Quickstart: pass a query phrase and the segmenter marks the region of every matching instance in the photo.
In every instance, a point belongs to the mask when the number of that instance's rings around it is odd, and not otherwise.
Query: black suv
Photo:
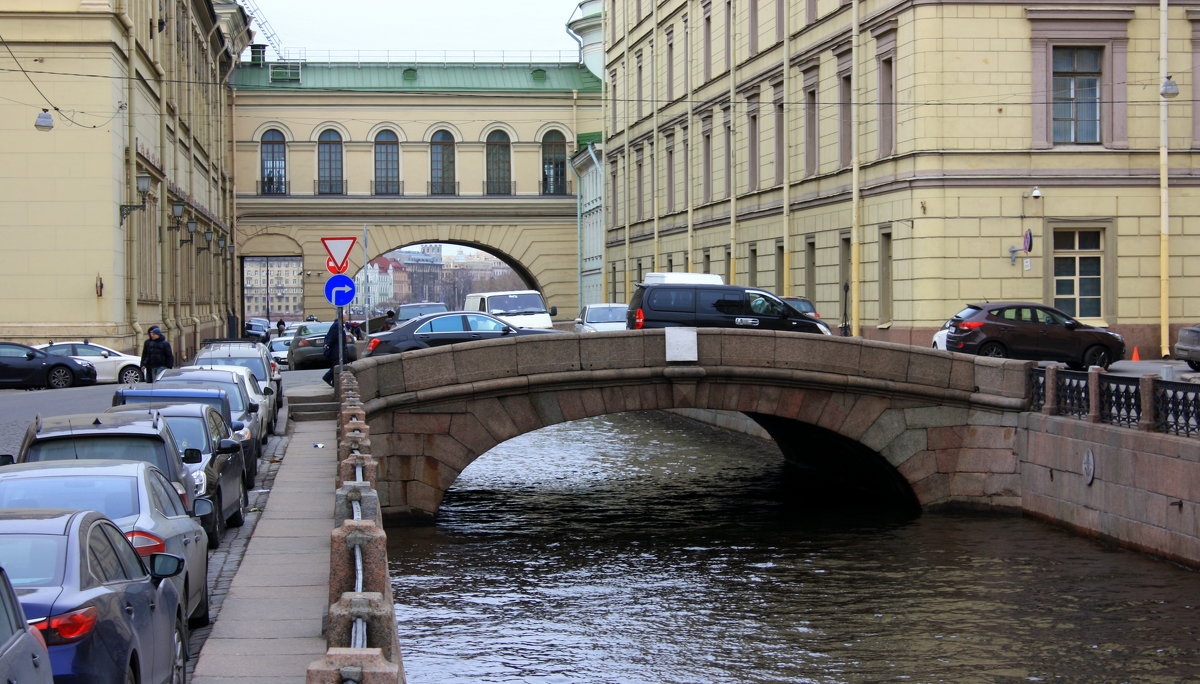
[[[193,480],[183,461],[200,462],[201,452],[189,448],[186,455],[180,450],[168,424],[157,412],[131,414],[94,413],[35,418],[27,430],[16,458],[9,454],[0,455],[0,464],[87,459],[113,459],[143,461],[156,466],[173,485],[185,508],[191,512],[194,498]]]
[[[756,288],[727,285],[674,283],[654,284],[641,283],[637,287],[629,305],[626,322],[628,329],[644,329],[674,327],[713,327],[792,331],[828,335],[832,334],[828,326],[810,314],[801,313],[772,293]]]
[[[945,347],[949,351],[1015,359],[1064,362],[1071,369],[1082,370],[1090,366],[1108,367],[1113,362],[1124,358],[1125,344],[1123,338],[1117,333],[1083,324],[1060,310],[1039,303],[1011,302],[970,303],[949,321]]]

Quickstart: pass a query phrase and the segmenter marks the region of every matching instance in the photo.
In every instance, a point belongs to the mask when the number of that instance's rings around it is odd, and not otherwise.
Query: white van
[[[681,272],[647,272],[642,280],[642,284],[692,284],[725,285],[723,277],[718,274]]]
[[[534,290],[522,290],[518,291],[486,292],[468,294],[465,299],[464,309],[468,311],[482,311],[492,314],[518,328],[540,328],[549,329],[553,327],[552,317],[557,315],[557,306],[547,309],[540,293]]]

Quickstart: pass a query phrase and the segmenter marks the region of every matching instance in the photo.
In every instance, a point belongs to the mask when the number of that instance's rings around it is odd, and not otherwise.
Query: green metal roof
[[[589,144],[602,142],[603,138],[603,132],[584,132],[577,135],[577,144],[579,148],[585,147]]]
[[[232,86],[237,90],[374,91],[451,92],[478,91],[501,92],[600,92],[601,81],[582,65],[574,63],[440,63],[422,62],[402,63],[298,62],[241,62],[231,77]]]

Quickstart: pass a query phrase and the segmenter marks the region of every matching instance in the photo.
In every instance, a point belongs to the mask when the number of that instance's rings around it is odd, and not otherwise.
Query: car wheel
[[[209,625],[211,621],[209,613],[209,594],[207,582],[205,580],[203,587],[200,601],[188,620],[188,624],[189,628],[203,627]]]
[[[234,513],[227,518],[226,522],[228,527],[234,528],[241,527],[245,521],[245,513],[247,496],[245,487],[239,482],[239,490],[237,494],[238,505]]]
[[[1200,361],[1194,360],[1187,360],[1186,362],[1189,367],[1194,371],[1200,372]]]
[[[172,639],[172,670],[170,680],[171,684],[185,684],[187,680],[187,659],[188,655],[187,636],[182,619],[177,618]]]
[[[63,366],[55,366],[49,370],[47,377],[47,385],[52,388],[59,389],[71,387],[74,383],[74,375],[71,370]]]
[[[1005,347],[1001,344],[997,342],[985,342],[978,350],[977,355],[998,358],[1008,358],[1008,353]]]
[[[219,491],[214,501],[214,508],[213,521],[211,525],[211,529],[207,530],[208,536],[207,549],[216,549],[219,545],[225,529],[221,496]]]
[[[1083,366],[1086,368],[1092,366],[1099,366],[1106,369],[1112,364],[1112,356],[1108,349],[1101,345],[1096,345],[1087,349],[1083,356]]]
[[[143,380],[140,368],[131,366],[129,367],[122,368],[118,375],[118,383],[123,384],[136,384]]]

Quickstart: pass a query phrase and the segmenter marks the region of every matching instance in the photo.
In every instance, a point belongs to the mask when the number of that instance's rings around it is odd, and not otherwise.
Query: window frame
[[[317,149],[317,194],[324,195],[340,195],[345,194],[344,176],[344,158],[343,137],[337,130],[330,128],[322,131],[318,136]]]
[[[456,140],[451,132],[445,129],[439,129],[430,136],[430,195],[457,195],[455,155],[456,149]]]
[[[1108,319],[1116,315],[1117,298],[1116,231],[1115,219],[1109,219],[1054,219],[1046,222],[1041,242],[1045,254],[1043,276],[1043,300],[1053,306],[1055,301],[1056,280],[1054,264],[1057,251],[1054,246],[1054,236],[1057,232],[1065,230],[1097,230],[1101,231],[1100,242],[1101,272],[1100,317],[1071,315],[1076,318],[1093,325],[1108,326]]]
[[[563,132],[555,129],[544,132],[540,142],[541,156],[541,195],[569,195],[566,174],[567,148],[567,137]],[[558,136],[562,140],[549,140],[553,136]]]
[[[508,195],[515,194],[512,178],[512,167],[511,136],[505,131],[498,128],[489,132],[485,138],[485,176],[484,189],[486,195]],[[503,136],[503,140],[492,139],[497,136]]]
[[[400,174],[400,154],[399,137],[394,131],[386,129],[378,132],[374,137],[373,144],[374,179],[372,195],[398,195],[402,194]],[[390,140],[384,136],[391,136]]]
[[[260,153],[259,166],[261,195],[287,195],[287,140],[285,135],[275,127],[263,132],[259,139]],[[274,176],[276,171],[280,172],[279,177]]]

